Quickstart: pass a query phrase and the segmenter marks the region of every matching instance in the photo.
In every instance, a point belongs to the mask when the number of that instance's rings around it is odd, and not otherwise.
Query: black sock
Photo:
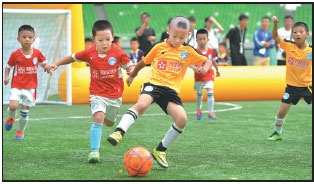
[[[125,133],[125,131],[120,128],[116,128],[115,132],[116,131],[120,131],[122,136],[123,137]]]
[[[168,149],[166,148],[162,145],[162,143],[161,141],[156,149],[156,151],[160,151],[164,152]]]

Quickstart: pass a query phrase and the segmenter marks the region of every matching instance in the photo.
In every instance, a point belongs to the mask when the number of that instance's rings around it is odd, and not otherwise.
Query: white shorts
[[[209,88],[213,89],[213,81],[208,81],[206,82],[195,82],[194,87],[194,91],[197,91],[197,93],[203,93],[203,90]]]
[[[22,89],[12,88],[10,92],[11,92],[10,100],[16,100],[23,104],[22,105],[30,107],[35,106],[36,90],[34,89]]]
[[[117,116],[119,112],[120,107],[122,103],[122,98],[108,98],[99,96],[91,95],[90,96],[90,103],[92,115],[97,112],[104,112],[105,114],[105,118],[110,121],[113,122],[115,122],[117,118]]]

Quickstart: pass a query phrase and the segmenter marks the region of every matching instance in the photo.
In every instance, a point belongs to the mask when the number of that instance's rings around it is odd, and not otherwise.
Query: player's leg
[[[184,129],[187,122],[187,116],[185,111],[182,106],[172,102],[169,102],[167,108],[167,113],[173,118],[174,122],[170,127],[168,131],[165,136],[159,144],[153,151],[153,154],[152,154],[154,158],[160,166],[164,168],[168,168],[168,164],[166,160],[166,155],[165,151],[170,147],[181,134]]]
[[[29,116],[29,111],[30,107],[25,105],[22,105],[22,107],[20,111],[20,116],[18,129],[16,133],[16,140],[24,140],[24,132],[28,122]]]
[[[153,97],[147,94],[141,94],[138,99],[137,103],[127,110],[122,117],[116,129],[107,139],[111,144],[115,146],[120,142],[121,142],[123,136],[130,126],[134,123],[138,116],[143,114],[148,107],[153,101],[154,100]]]
[[[7,131],[11,130],[12,127],[15,120],[17,116],[17,110],[22,94],[20,90],[15,88],[12,88],[10,91],[11,93],[9,106],[7,110],[8,114],[8,118],[6,119],[5,128]]]
[[[291,106],[291,104],[287,104],[282,102],[275,118],[275,130],[273,134],[269,137],[269,140],[281,140],[282,138],[282,127],[285,121],[285,117],[289,110]]]
[[[29,115],[29,108],[35,106],[36,92],[36,90],[34,89],[23,89],[21,90],[22,94],[21,103],[22,103],[22,107],[20,111],[19,127],[16,133],[16,140],[24,140],[24,132],[26,127],[28,123]]]
[[[204,87],[203,82],[195,82],[194,87],[194,89],[197,93],[196,100],[197,108],[197,112],[196,114],[197,120],[201,120],[202,118],[202,105],[203,95],[203,91]]]
[[[208,99],[207,97],[208,109],[209,112],[208,117],[211,119],[217,119],[217,117],[215,113],[214,112],[214,106],[215,100],[214,100],[213,81],[209,81],[207,82],[206,83],[205,88],[207,92],[207,95]]]

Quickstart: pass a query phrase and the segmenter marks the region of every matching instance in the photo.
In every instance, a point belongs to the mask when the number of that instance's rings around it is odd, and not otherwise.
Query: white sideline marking
[[[220,102],[216,102],[216,104],[224,105],[229,106],[231,106],[231,108],[222,109],[216,110],[213,111],[215,112],[221,112],[237,110],[242,109],[242,106],[236,105],[236,104]],[[92,116],[71,116],[66,118],[73,119],[83,119],[92,118]],[[64,118],[37,118],[33,119],[28,119],[32,121],[43,120],[49,120],[66,119]],[[167,115],[164,113],[156,113],[154,114],[144,114],[140,116],[156,116]],[[187,112],[187,114],[194,114],[197,112],[195,111],[193,112]],[[121,117],[123,115],[118,115],[118,117]],[[209,111],[202,111],[206,113]]]

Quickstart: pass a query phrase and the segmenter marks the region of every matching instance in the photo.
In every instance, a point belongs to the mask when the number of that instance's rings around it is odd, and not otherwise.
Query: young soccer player
[[[173,118],[174,122],[160,143],[153,151],[153,156],[159,165],[164,168],[168,168],[168,165],[165,152],[184,130],[187,120],[187,116],[182,104],[181,100],[178,95],[180,91],[181,84],[187,68],[191,64],[197,64],[201,65],[205,61],[205,66],[198,68],[198,73],[202,73],[205,74],[211,66],[211,61],[204,56],[199,54],[190,45],[182,45],[188,37],[190,25],[188,19],[181,17],[177,17],[171,20],[170,27],[166,29],[169,34],[169,38],[162,42],[155,44],[148,54],[138,63],[126,81],[128,85],[130,85],[141,69],[147,64],[151,64],[151,71],[147,81],[148,82],[143,84],[141,93],[136,104],[125,113],[122,118],[114,133],[110,135],[107,139],[114,146],[121,142],[123,136],[130,126],[134,123],[138,116],[143,114],[150,104],[156,102],[166,114],[168,114]]]
[[[37,71],[38,65],[45,67],[47,63],[46,59],[39,50],[31,47],[35,40],[34,29],[31,25],[23,25],[18,29],[18,34],[17,41],[21,44],[21,48],[13,52],[10,57],[5,69],[5,77],[4,84],[7,85],[10,80],[9,74],[11,69],[14,68],[11,85],[11,91],[10,102],[8,110],[9,115],[7,119],[5,125],[5,130],[10,131],[17,116],[17,109],[21,101],[22,107],[20,111],[21,115],[19,120],[19,124],[18,129],[16,133],[16,140],[24,140],[24,133],[26,126],[28,122],[29,111],[30,107],[35,106],[36,93],[36,89],[38,85],[37,80]]]
[[[273,134],[267,139],[272,140],[282,140],[282,127],[285,121],[285,117],[289,110],[291,105],[296,105],[302,96],[308,104],[312,104],[312,46],[306,43],[306,39],[307,39],[309,35],[308,26],[302,22],[298,22],[293,25],[291,35],[295,42],[289,41],[285,39],[280,38],[277,31],[278,19],[275,15],[272,19],[274,24],[272,32],[272,36],[275,41],[280,44],[280,48],[282,48],[286,53],[286,82],[287,86],[284,94],[281,101],[280,107],[277,113],[275,120],[275,130]]]
[[[82,51],[66,57],[47,67],[46,70],[55,70],[58,66],[68,64],[77,61],[81,61],[88,62],[90,65],[91,80],[90,87],[90,103],[92,115],[92,120],[90,132],[91,153],[89,154],[88,161],[90,163],[94,163],[99,162],[100,158],[99,151],[102,133],[103,124],[109,127],[113,126],[118,114],[118,112],[122,102],[122,96],[124,85],[121,68],[125,69],[130,73],[130,60],[124,51],[119,48],[114,44],[112,44],[113,38],[113,28],[110,22],[105,20],[99,20],[94,23],[92,30],[92,38],[95,43],[92,47]]]
[[[214,108],[213,84],[214,80],[214,76],[215,74],[213,69],[211,69],[204,75],[198,73],[198,69],[202,66],[193,64],[189,66],[195,71],[195,80],[194,89],[197,93],[196,101],[197,105],[197,112],[196,116],[198,120],[202,120],[202,105],[203,93],[204,89],[206,89],[208,98],[207,100],[208,104],[208,110],[209,112],[208,117],[211,119],[217,119],[216,115],[213,110]],[[211,60],[216,70],[216,76],[219,77],[220,75],[216,61],[217,59],[216,55],[213,49],[212,49],[206,46],[209,40],[208,38],[208,34],[207,30],[203,29],[201,29],[197,31],[196,36],[197,48],[197,52],[205,56]]]

